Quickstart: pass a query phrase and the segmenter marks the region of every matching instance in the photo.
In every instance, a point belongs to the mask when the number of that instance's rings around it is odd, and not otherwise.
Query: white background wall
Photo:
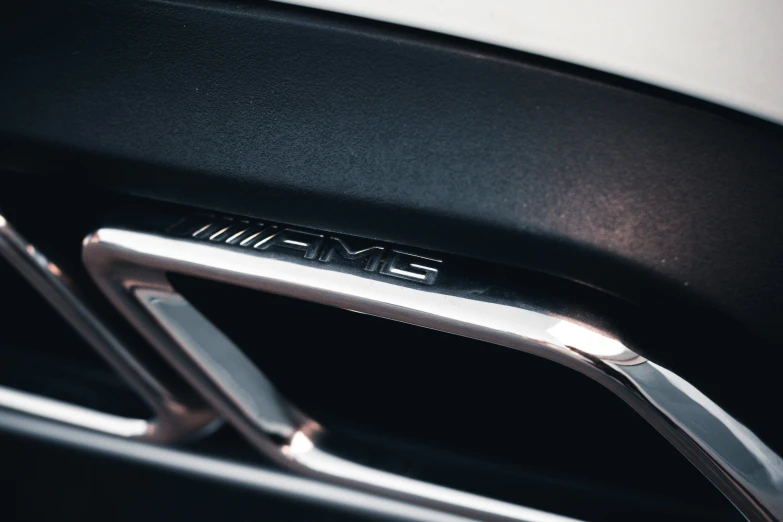
[[[579,64],[643,81],[724,105],[783,124],[783,0],[279,0],[286,2],[421,28],[503,46]]]

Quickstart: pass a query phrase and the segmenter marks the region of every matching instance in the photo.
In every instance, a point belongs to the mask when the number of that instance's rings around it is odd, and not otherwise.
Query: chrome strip
[[[123,418],[0,386],[0,408],[7,408],[114,435],[154,441],[169,441],[183,438],[200,431],[214,428],[216,420],[215,414],[202,404],[181,401],[181,391],[172,389],[128,351],[124,345],[97,316],[78,294],[72,283],[59,267],[20,235],[0,213],[0,256],[6,259],[105,360],[116,369],[150,406],[157,417],[151,420]]]
[[[175,272],[312,301],[478,339],[534,354],[570,367],[601,383],[633,407],[703,472],[750,521],[783,520],[783,462],[769,447],[704,395],[673,373],[642,357],[607,332],[526,305],[523,294],[494,299],[489,293],[447,283],[421,284],[371,274],[361,269],[335,268],[312,257],[308,260],[282,256],[272,250],[258,250],[118,229],[102,229],[85,239],[83,256],[89,272],[110,299],[186,378],[263,453],[295,471],[463,515],[489,520],[528,520],[532,515],[528,509],[394,475],[350,462],[320,450],[325,430],[289,403],[241,351],[167,283],[166,272]]]
[[[297,503],[307,503],[330,509],[362,514],[373,520],[390,520],[410,522],[466,522],[474,520],[346,488],[263,468],[251,466],[219,458],[205,456],[186,451],[125,440],[50,422],[37,418],[0,410],[0,430],[16,434],[116,458],[177,473],[245,487],[257,493],[288,498]],[[558,522],[578,522],[577,520],[557,517]],[[541,519],[531,519],[526,522],[535,522]]]
[[[90,429],[117,436],[132,438],[145,438],[155,426],[147,420],[126,418],[100,412],[86,408],[0,386],[0,405],[4,408],[14,410],[81,427]]]

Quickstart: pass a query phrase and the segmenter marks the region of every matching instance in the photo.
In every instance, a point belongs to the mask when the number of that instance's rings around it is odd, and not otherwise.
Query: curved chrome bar
[[[524,296],[507,295],[502,300],[435,280],[437,260],[420,261],[396,268],[390,257],[376,274],[378,263],[363,250],[366,267],[331,266],[304,240],[290,239],[284,249],[267,249],[270,237],[254,235],[255,245],[240,244],[241,230],[228,238],[238,238],[233,245],[223,240],[233,231],[225,228],[205,237],[201,228],[184,239],[117,229],[102,229],[85,239],[83,257],[92,276],[109,298],[201,393],[261,451],[287,467],[301,472],[459,514],[487,520],[557,520],[552,515],[421,482],[360,465],[329,454],[318,448],[325,431],[281,396],[258,368],[225,336],[180,295],[167,281],[165,272],[175,272],[307,300],[491,342],[550,359],[574,369],[603,384],[639,412],[698,467],[750,521],[783,520],[783,462],[770,448],[691,385],[667,370],[643,358],[609,334],[580,323],[539,310],[526,309]],[[356,259],[359,254],[343,246],[341,253],[345,259]]]
[[[214,426],[216,419],[214,412],[202,404],[181,401],[181,391],[173,389],[129,352],[124,345],[95,314],[79,295],[69,279],[58,266],[26,240],[0,214],[0,256],[6,259],[103,358],[120,373],[150,406],[155,415],[154,419],[129,419],[92,410],[63,402],[0,386],[0,407],[14,410],[110,434],[131,438],[161,442],[180,439]]]

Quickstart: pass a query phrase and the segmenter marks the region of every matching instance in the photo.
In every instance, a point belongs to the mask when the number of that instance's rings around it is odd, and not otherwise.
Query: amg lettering
[[[169,233],[197,240],[243,248],[264,251],[272,249],[282,252],[300,252],[303,258],[329,264],[335,263],[359,265],[365,271],[432,286],[437,279],[442,261],[395,249],[391,249],[377,245],[354,249],[342,238],[331,236],[326,237],[322,234],[242,219],[199,215],[180,221],[168,229]]]
[[[379,268],[385,250],[383,247],[375,246],[353,251],[348,247],[344,241],[336,237],[329,237],[323,250],[319,258],[321,262],[330,262],[338,255],[347,260],[355,260],[366,259],[364,270],[371,272],[375,271]]]

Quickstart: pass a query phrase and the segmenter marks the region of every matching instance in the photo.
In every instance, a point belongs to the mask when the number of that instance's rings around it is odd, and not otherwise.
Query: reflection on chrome
[[[758,466],[757,470],[767,476],[763,480],[778,490],[783,491],[783,460],[746,427],[735,420],[689,383],[670,371],[651,362],[650,366],[656,370],[658,374],[681,393],[692,400],[714,418],[717,426],[721,426],[737,438],[736,451],[746,451],[751,455],[747,456],[746,462],[771,463],[767,466]],[[688,424],[684,423],[683,429],[698,430],[705,430],[710,428],[704,425],[696,425],[692,421]],[[659,394],[648,394],[649,398],[656,401],[662,400]],[[721,428],[711,428],[716,431]],[[721,441],[730,443],[732,441]]]
[[[282,447],[282,451],[287,455],[295,458],[309,452],[315,448],[313,441],[301,430],[294,433],[290,440],[290,444]]]
[[[103,358],[118,371],[149,405],[157,417],[151,420],[123,418],[0,386],[0,408],[10,409],[85,428],[125,437],[156,441],[165,441],[183,438],[215,424],[215,415],[201,404],[190,405],[180,400],[176,392],[160,379],[154,376],[151,370],[129,352],[121,341],[109,329],[80,297],[70,280],[59,267],[20,235],[1,214],[0,217],[0,256],[6,259]],[[2,299],[12,299],[12,296],[2,295]]]
[[[438,285],[424,285],[371,276],[360,267],[336,267],[289,253],[275,253],[113,228],[100,230],[85,239],[83,253],[86,266],[105,294],[210,403],[263,453],[293,470],[465,516],[487,520],[563,520],[558,516],[410,479],[351,462],[323,451],[322,439],[329,434],[286,400],[258,368],[225,336],[167,283],[166,272],[175,272],[289,296],[483,340],[547,358],[578,371],[607,387],[644,417],[712,481],[749,520],[768,521],[783,520],[783,464],[780,458],[751,432],[687,382],[636,353],[610,333],[527,305],[523,295],[513,295],[505,288],[503,300],[493,300],[487,292],[472,292],[439,279]]]
[[[135,466],[144,465],[156,470],[162,470],[240,486],[263,495],[274,495],[294,502],[311,504],[322,508],[348,510],[361,515],[368,520],[393,520],[403,522],[475,522],[466,518],[371,494],[278,471],[195,453],[182,449],[142,443],[132,440],[79,430],[65,424],[53,423],[31,416],[0,410],[0,430],[59,444],[66,444],[70,447],[93,452],[130,462]]]
[[[0,386],[0,406],[53,420],[118,436],[133,438],[146,438],[153,430],[155,426],[146,420],[124,418],[73,405]]]
[[[581,325],[565,320],[559,320],[555,325],[546,331],[560,343],[580,354],[598,357],[606,361],[611,361],[618,364],[640,364],[646,362],[644,358],[629,349],[619,341]]]

